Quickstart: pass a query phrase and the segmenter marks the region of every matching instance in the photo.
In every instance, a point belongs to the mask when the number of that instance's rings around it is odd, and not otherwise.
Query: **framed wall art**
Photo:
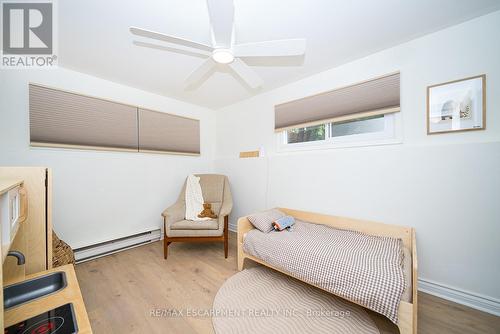
[[[427,87],[427,134],[434,134],[476,130],[484,130],[486,126],[486,74],[473,77],[467,78],[434,85]]]

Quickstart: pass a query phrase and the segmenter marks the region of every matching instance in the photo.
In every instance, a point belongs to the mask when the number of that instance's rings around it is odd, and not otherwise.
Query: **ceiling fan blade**
[[[130,32],[135,35],[154,39],[162,41],[181,45],[194,48],[201,49],[199,50],[213,51],[212,47],[208,45],[185,39],[156,32],[140,28],[134,27],[130,27]]]
[[[195,51],[187,50],[176,48],[169,47],[167,46],[150,43],[138,41],[133,41],[133,44],[137,46],[148,48],[156,49],[158,50],[172,52],[185,55],[203,58],[209,57],[211,55],[201,51]]]
[[[251,43],[237,44],[233,47],[234,56],[239,57],[251,57],[294,56],[303,55],[306,50],[306,39],[284,39],[282,40],[275,40]]]
[[[230,48],[232,43],[234,16],[234,5],[233,0],[207,0],[207,3],[210,19],[212,34],[214,41],[214,45],[219,48]]]
[[[185,81],[185,85],[188,87],[199,82],[200,80],[214,68],[216,64],[211,57],[206,60],[197,68],[191,73]]]
[[[236,74],[252,88],[256,88],[262,85],[263,83],[262,79],[246,64],[240,59],[236,58],[232,63],[228,64],[236,73]]]

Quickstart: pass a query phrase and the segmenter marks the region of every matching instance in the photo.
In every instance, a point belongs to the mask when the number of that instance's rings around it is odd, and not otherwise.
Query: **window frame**
[[[277,152],[287,152],[342,148],[351,147],[358,147],[378,145],[398,144],[402,143],[401,114],[399,111],[398,113],[384,114],[384,131],[332,137],[332,126],[333,122],[325,122],[325,139],[321,140],[297,143],[287,143],[288,130],[277,133]]]

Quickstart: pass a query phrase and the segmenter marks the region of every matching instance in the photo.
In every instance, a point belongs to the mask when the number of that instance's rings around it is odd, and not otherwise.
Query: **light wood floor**
[[[237,272],[235,234],[231,233],[229,258],[224,260],[222,244],[198,244],[174,243],[169,246],[169,260],[163,260],[162,244],[157,242],[77,265],[76,270],[94,334],[131,333],[213,333],[211,319],[202,315],[201,311],[210,310],[216,293],[225,280]],[[423,293],[419,293],[419,310],[418,321],[419,333],[427,334],[470,333],[500,333],[500,318],[478,311]],[[370,312],[382,334],[399,332],[389,321]],[[186,316],[188,310],[195,311],[201,316],[197,317]],[[180,309],[184,314],[174,313]]]

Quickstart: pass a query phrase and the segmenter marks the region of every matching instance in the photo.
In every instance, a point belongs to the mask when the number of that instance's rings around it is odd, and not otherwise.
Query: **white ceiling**
[[[150,41],[129,34],[128,27],[135,26],[210,44],[208,13],[205,0],[148,0],[136,1],[114,0],[71,0],[58,2],[59,20],[59,62],[61,66],[141,89],[214,109],[222,107],[346,62],[463,21],[500,9],[500,1],[496,0],[262,0],[235,0],[235,21],[236,41],[240,43],[289,38],[307,38],[307,49],[305,57],[290,59],[259,59],[246,62],[264,79],[264,86],[253,91],[222,66],[200,85],[194,89],[185,91],[183,81],[204,59],[195,56],[135,46],[132,41]],[[174,46],[163,43],[166,48]]]

